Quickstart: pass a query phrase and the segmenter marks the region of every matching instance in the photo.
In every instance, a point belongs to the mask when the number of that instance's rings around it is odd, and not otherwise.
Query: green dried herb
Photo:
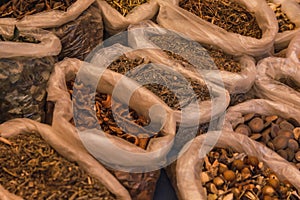
[[[70,6],[78,0],[20,0],[14,1],[10,0],[12,1],[4,1],[0,2],[0,18],[8,17],[13,18],[21,19],[25,16],[34,14],[45,11],[54,10],[67,11],[68,7]]]
[[[130,11],[136,7],[145,3],[149,2],[151,0],[104,0],[109,4],[124,16],[126,16]]]
[[[257,23],[256,19],[253,13],[250,12],[239,4],[235,2],[228,0],[179,0],[179,6],[184,9],[198,16],[203,19],[224,29],[229,32],[240,34],[240,35],[253,37],[259,39],[262,37],[262,32],[260,28]]]
[[[60,155],[36,133],[22,134],[9,138],[9,141],[2,142],[0,141],[0,184],[4,186],[8,191],[28,200],[37,199],[53,200],[58,199],[75,199],[79,200],[96,199],[111,200],[116,199],[99,181],[91,177],[85,172],[79,168],[77,164],[67,160]]]

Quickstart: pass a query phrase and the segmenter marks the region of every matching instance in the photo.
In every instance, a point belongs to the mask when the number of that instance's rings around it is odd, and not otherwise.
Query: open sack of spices
[[[5,25],[15,25],[29,27],[36,27],[46,29],[56,34],[60,39],[63,47],[58,59],[62,59],[65,57],[75,57],[79,59],[84,59],[90,51],[102,41],[103,33],[103,29],[102,18],[97,4],[92,0],[62,0],[64,1],[56,0],[35,0],[27,1],[23,0],[17,1],[9,1],[5,0],[0,2],[0,26]]]
[[[295,200],[300,198],[298,193],[300,182],[300,172],[278,155],[264,146],[250,139],[246,136],[239,134],[238,135],[232,132],[223,131],[220,135],[215,132],[209,132],[194,139],[190,145],[177,162],[176,168],[174,168],[174,179],[176,179],[176,187],[179,199],[185,200],[196,199],[206,199],[213,200],[220,199],[224,200],[241,199],[273,199],[286,199]],[[212,150],[208,141],[211,139],[218,140]],[[213,134],[213,136],[208,135]]]
[[[166,156],[172,145],[175,132],[175,121],[173,120],[172,111],[152,93],[139,85],[135,82],[117,73],[107,70],[102,69],[98,66],[89,64],[76,59],[67,59],[56,64],[54,73],[50,77],[48,91],[48,101],[54,102],[54,110],[52,123],[52,127],[61,134],[80,135],[81,141],[91,154],[107,166],[106,168],[112,173],[129,192],[132,199],[152,199],[154,191],[159,175],[159,166],[163,165],[166,161]],[[78,71],[82,65],[88,65],[83,74],[90,81],[98,81],[93,72],[98,69],[103,71],[99,84],[97,84],[97,93],[91,95],[89,92],[93,91],[91,83],[85,83]],[[126,94],[130,93],[131,87],[139,88],[132,93],[129,105],[129,112],[125,104]],[[155,171],[150,171],[136,173],[135,169],[139,170],[144,167],[150,167]],[[91,129],[92,133],[84,132],[87,128]],[[118,84],[122,78],[126,78],[125,81]],[[153,126],[153,129],[145,127]],[[93,105],[87,104],[92,101]],[[74,115],[73,113],[72,104],[74,109]]]
[[[300,141],[300,112],[297,108],[281,103],[260,99],[251,100],[229,108],[226,116],[224,129],[229,130],[234,130],[238,134],[245,135],[254,141],[260,142],[261,143],[270,149],[273,150],[300,170],[300,147],[299,149]]]
[[[1,153],[0,182],[0,193],[1,199],[7,199],[11,200],[22,199],[28,200],[35,199],[47,199],[51,200],[58,199],[106,199],[110,200],[119,199],[130,199],[128,192],[118,181],[115,177],[104,168],[95,158],[90,155],[82,144],[78,135],[70,132],[59,133],[49,126],[32,120],[23,118],[24,119],[14,119],[6,122],[0,125],[0,149]]]
[[[238,56],[244,54],[259,57],[269,54],[273,46],[274,39],[278,31],[278,26],[273,12],[268,6],[265,0],[256,0],[252,1],[238,0],[220,0],[216,1],[208,0],[203,0],[199,1],[195,0],[170,0],[166,1],[158,1],[160,8],[157,18],[158,24],[167,29],[183,33],[192,39],[201,43],[215,46],[220,48],[227,53]]]
[[[255,92],[255,95],[261,98],[264,98],[279,102],[281,102],[285,104],[289,104],[296,108],[300,108],[300,62],[292,58],[276,58],[270,57],[264,59],[258,63],[257,68],[258,73],[256,79],[255,83],[253,88]]]
[[[291,0],[287,1],[283,0],[266,0],[266,1],[270,7],[274,12],[275,13],[278,24],[279,29],[277,35],[276,35],[274,44],[275,48],[275,52],[279,51],[287,47],[292,38],[295,37],[296,34],[300,33],[300,6],[297,2],[296,0]]]
[[[255,60],[251,57],[246,55],[240,56],[235,56],[225,53],[222,49],[214,47],[210,45],[202,45],[194,41],[189,40],[182,36],[174,32],[162,28],[158,25],[150,21],[144,21],[135,25],[131,25],[128,30],[128,44],[134,48],[156,48],[164,50],[169,59],[179,64],[193,75],[198,76],[199,73],[204,75],[206,79],[218,84],[224,85],[224,87],[228,90],[230,94],[245,93],[250,90],[254,82],[256,74]]]
[[[107,68],[111,70],[127,76],[128,77],[136,81],[152,92],[171,108],[174,110],[175,118],[178,124],[180,123],[183,126],[197,126],[198,124],[207,122],[223,113],[229,104],[230,98],[227,90],[218,85],[206,80],[198,75],[198,76],[185,69],[178,63],[174,62],[166,53],[159,49],[132,49],[116,43],[115,45],[101,49],[91,61],[93,63],[97,65],[101,63],[102,64],[105,59],[110,60],[114,60]]]
[[[44,120],[44,109],[46,94],[46,85],[55,63],[55,58],[60,52],[61,48],[61,44],[58,38],[50,32],[38,29],[19,28],[14,26],[0,26],[0,103],[0,110],[1,114],[0,119],[0,123],[10,119],[24,117],[40,121]]]
[[[155,17],[159,9],[156,0],[125,0],[127,1],[121,0],[97,0],[103,17],[104,25],[106,31],[111,35],[118,33],[127,29],[130,24],[135,24],[141,21],[145,20],[149,20]]]

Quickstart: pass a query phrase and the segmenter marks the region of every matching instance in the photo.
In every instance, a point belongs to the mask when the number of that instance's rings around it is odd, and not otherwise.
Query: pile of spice
[[[105,0],[105,1],[119,12],[124,16],[126,16],[130,11],[136,7],[145,3],[149,2],[151,0]]]
[[[229,32],[240,34],[240,35],[253,37],[259,39],[262,37],[262,32],[259,26],[253,13],[249,12],[249,11],[239,4],[231,0],[179,0],[179,6],[184,9],[194,14],[207,21],[224,29]]]
[[[200,177],[207,196],[207,200],[215,200],[219,199],[226,200],[238,199],[245,200],[257,200],[255,199],[274,200],[285,199],[296,200],[300,198],[300,197],[295,188],[286,180],[281,181],[272,170],[259,161],[257,157],[247,155],[243,153],[237,153],[230,149],[218,148],[214,148],[204,159],[204,163]]]
[[[201,70],[201,69],[210,70],[217,69],[234,73],[237,73],[241,72],[241,66],[239,62],[235,60],[233,56],[225,53],[220,49],[214,48],[211,46],[204,47],[198,43],[196,45],[195,41],[189,41],[180,37],[173,35],[167,35],[163,36],[153,36],[149,38],[151,42],[163,49],[168,55],[172,59],[179,61],[181,61],[183,66],[191,71],[195,71],[195,66],[191,65],[186,59],[187,59],[194,63],[200,64],[196,67]],[[168,51],[172,48],[172,52]],[[185,58],[181,57],[184,56]]]
[[[288,17],[284,12],[282,12],[281,8],[281,4],[276,4],[272,2],[269,0],[267,0],[267,2],[269,6],[274,12],[276,16],[278,23],[279,28],[279,32],[282,32],[290,30],[294,30],[296,26]]]
[[[45,11],[54,10],[67,11],[68,7],[72,5],[72,4],[76,2],[76,0],[23,0],[19,0],[15,1],[9,0],[3,0],[5,1],[0,1],[0,18],[10,17],[13,18],[21,19],[25,16],[34,14]]]
[[[160,136],[160,134],[151,132],[142,128],[144,126],[149,125],[150,122],[142,116],[139,116],[134,110],[130,108],[128,113],[127,110],[128,108],[120,103],[114,102],[114,110],[112,110],[112,102],[111,95],[97,93],[95,99],[95,106],[91,108],[84,105],[89,101],[85,98],[94,98],[90,94],[91,94],[88,87],[83,90],[78,91],[76,95],[76,104],[73,105],[78,106],[78,114],[86,115],[76,119],[85,119],[84,121],[80,121],[75,124],[79,127],[84,126],[82,127],[91,128],[96,125],[100,125],[102,130],[107,133],[121,138],[144,149],[147,149],[148,144],[151,138]],[[74,80],[67,83],[68,90],[71,96],[73,94]],[[117,122],[122,122],[122,127],[118,126]],[[96,112],[97,119],[93,118],[95,110]],[[75,83],[75,87],[81,87],[76,84]]]
[[[142,58],[131,59],[123,55],[113,62],[108,68],[109,69],[127,76],[142,84],[155,80],[158,83],[154,83],[143,85],[145,87],[159,97],[171,108],[181,110],[179,109],[183,108],[193,101],[197,100],[202,101],[210,100],[210,95],[209,90],[206,85],[200,83],[187,77],[180,76],[180,74],[174,72],[163,68],[148,65],[150,62]],[[141,70],[135,68],[142,64],[145,64]]]
[[[27,200],[38,199],[45,199],[49,200],[62,199],[75,199],[79,200],[90,199],[96,199],[111,200],[116,199],[98,180],[91,177],[85,172],[79,168],[77,164],[67,160],[60,155],[36,133],[21,134],[10,138],[8,140],[0,137],[0,185],[1,185],[10,192],[15,194]]]
[[[253,113],[250,113],[243,116],[244,118],[244,123],[238,125],[233,129],[237,132],[248,136],[252,139],[262,143],[278,153],[282,157],[290,162],[294,165],[300,170],[300,147],[299,149],[300,141],[300,123],[293,119],[284,119],[276,115],[266,116],[261,115]]]

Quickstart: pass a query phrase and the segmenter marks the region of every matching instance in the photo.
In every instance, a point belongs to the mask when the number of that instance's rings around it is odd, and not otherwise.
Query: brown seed
[[[294,135],[292,131],[288,129],[282,129],[278,131],[278,136],[280,135],[287,136],[285,137],[289,138],[293,139],[294,137]]]
[[[213,179],[213,183],[218,187],[223,185],[224,184],[224,180],[220,177],[218,177],[220,176],[216,177]]]
[[[259,133],[255,133],[251,135],[250,138],[254,140],[259,140],[262,136],[263,135]]]
[[[278,135],[280,136],[275,137],[273,141],[272,142],[275,148],[275,150],[285,149],[288,145],[288,138],[282,135]]]
[[[288,147],[285,151],[287,152],[287,157],[288,155],[287,159],[288,161],[292,161],[293,160],[295,155],[295,151],[289,148]]]
[[[248,156],[244,159],[247,159],[245,161],[246,163],[251,165],[255,167],[257,167],[259,163],[259,161],[257,157],[253,156]]]
[[[281,121],[283,122],[280,122],[279,126],[281,129],[285,129],[292,130],[294,129],[294,126],[290,123],[285,120]]]
[[[258,117],[256,117],[250,121],[249,124],[250,129],[254,132],[258,132],[262,131],[262,130],[264,127],[264,123],[262,119]]]
[[[299,148],[299,145],[297,141],[293,139],[289,139],[288,142],[288,148],[292,149],[295,153]]]
[[[244,124],[240,124],[236,127],[235,132],[248,136],[249,136],[251,132],[250,128],[246,125]]]
[[[239,189],[235,187],[236,188],[231,188],[231,192],[233,193],[235,198],[238,198],[240,195],[240,190]]]
[[[262,139],[264,143],[268,143],[266,142],[270,141],[271,137],[270,136],[271,131],[271,127],[266,129],[262,132],[261,136],[262,134]]]
[[[224,171],[223,175],[224,179],[228,181],[232,181],[235,180],[236,176],[234,172],[231,170],[228,170]]]
[[[278,131],[279,133],[280,127],[276,124],[272,123],[271,128],[271,137],[274,138],[277,136],[278,136]]]
[[[268,185],[267,185],[262,188],[262,192],[264,195],[268,195],[272,196],[275,192],[274,188]]]
[[[228,170],[228,167],[224,164],[220,163],[218,171],[221,175],[222,174],[227,170]]]
[[[246,167],[242,169],[241,174],[243,180],[247,179],[251,177],[251,172],[249,168],[247,167]]]
[[[300,127],[296,127],[293,131],[294,137],[296,140],[299,140],[300,136]]]
[[[278,154],[286,160],[288,160],[288,156],[287,151],[286,151],[282,149],[281,149],[277,151]]]
[[[242,160],[238,159],[236,161],[235,159],[232,163],[232,167],[238,169],[236,170],[240,170],[243,169],[244,165],[244,162]]]
[[[249,113],[245,115],[244,116],[244,122],[250,121],[255,115],[255,113]]]
[[[265,119],[267,122],[272,122],[278,119],[278,116],[276,115],[272,115],[270,116],[266,116]]]
[[[274,188],[275,189],[277,189],[279,187],[280,183],[276,175],[272,174],[270,174],[269,177],[268,184]]]

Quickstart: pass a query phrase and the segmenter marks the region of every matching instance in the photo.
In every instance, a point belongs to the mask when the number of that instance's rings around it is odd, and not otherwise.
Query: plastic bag
[[[239,56],[245,54],[252,56],[259,57],[265,56],[270,53],[273,45],[274,39],[278,31],[278,25],[273,12],[268,6],[264,0],[247,1],[243,0],[234,1],[245,6],[250,12],[254,12],[257,22],[262,31],[263,34],[261,39],[252,38],[229,32],[204,20],[197,16],[183,9],[178,6],[178,0],[172,0],[168,1],[159,1],[160,10],[157,19],[158,24],[165,28],[185,34],[190,38],[201,43],[215,46],[220,48],[229,54]]]
[[[151,0],[147,3],[142,4],[136,7],[125,16],[124,16],[115,9],[104,0],[97,0],[98,3],[101,11],[105,27],[105,30],[111,35],[113,35],[122,31],[126,30],[129,25],[131,24],[135,24],[141,21],[154,18],[157,13],[159,8],[157,3],[156,0]]]
[[[208,132],[207,134],[199,136],[192,141],[191,146],[187,150],[178,160],[175,168],[173,168],[173,172],[175,172],[172,177],[173,181],[176,185],[177,190],[179,199],[185,200],[196,199],[207,199],[204,191],[202,185],[200,178],[201,168],[204,162],[203,157],[203,152],[200,152],[200,149],[205,147],[210,148],[210,146],[206,142],[206,136],[209,136],[211,134],[215,134],[215,132]],[[217,143],[214,147],[231,148],[240,153],[245,153],[249,155],[255,156],[261,161],[274,171],[281,181],[287,180],[294,186],[299,190],[300,188],[300,172],[294,167],[287,162],[277,154],[266,147],[252,140],[246,136],[232,132],[223,131],[218,139]],[[201,155],[202,159],[199,159]]]
[[[74,132],[65,132],[62,134],[56,131],[52,128],[50,126],[33,121],[29,119],[14,119],[4,123],[0,125],[0,129],[1,137],[7,138],[23,133],[28,133],[35,132],[41,135],[42,138],[61,155],[69,160],[78,164],[83,170],[87,172],[92,176],[97,179],[110,191],[115,194],[117,198],[122,199],[130,199],[127,190],[115,179],[113,175],[108,172],[99,162],[88,153],[83,145],[80,140],[79,136]],[[9,194],[5,194],[5,190],[3,195],[11,195]],[[9,198],[9,196],[5,196],[3,197]]]
[[[265,59],[264,59],[258,63],[257,68],[258,74],[253,88],[255,92],[255,95],[261,98],[264,98],[278,102],[291,105],[294,107],[300,107],[300,93],[299,89],[300,83],[300,62],[296,61],[291,58],[274,58],[270,57]]]
[[[224,70],[207,70],[206,74],[206,78],[210,81],[215,82],[217,85],[220,81],[217,77],[221,76],[222,80],[221,82],[229,92],[230,94],[243,93],[248,92],[254,83],[256,74],[255,60],[251,57],[245,55],[240,57],[235,57],[239,62],[241,66],[241,72],[237,73],[232,73]],[[144,21],[135,25],[131,25],[128,29],[128,41],[129,45],[136,49],[137,48],[161,48],[163,49],[172,48],[172,41],[169,42],[170,46],[164,47],[154,43],[149,38],[156,35],[161,36],[171,36],[176,38],[180,36],[175,36],[175,33],[169,32],[151,21]],[[197,76],[197,72],[195,73],[191,71],[191,73]],[[181,49],[192,48],[188,46],[183,48]],[[190,56],[186,54],[181,56]],[[195,61],[195,63],[199,64],[199,62]],[[206,61],[208,60],[204,60],[201,64]],[[184,44],[181,45],[184,46]]]
[[[196,126],[202,123],[209,122],[213,118],[215,118],[223,113],[226,109],[229,104],[230,99],[228,91],[221,87],[189,72],[177,63],[168,58],[168,57],[164,52],[159,49],[138,49],[136,50],[117,44],[110,47],[105,48],[97,52],[97,54],[93,60],[91,60],[92,63],[97,65],[102,64],[104,59],[110,60],[114,60],[118,58],[117,54],[121,55],[124,54],[131,59],[142,58],[151,61],[151,63],[160,64],[164,65],[166,68],[161,69],[161,66],[155,66],[155,69],[161,72],[174,74],[178,73],[185,77],[191,78],[191,80],[195,81],[202,85],[206,85],[210,91],[209,92],[211,97],[213,97],[212,100],[199,101],[198,105],[191,104],[187,107],[188,111],[184,110],[178,110],[174,109],[175,120],[183,126]],[[130,70],[134,72],[127,72],[127,74],[131,76],[129,77],[135,80],[139,80],[139,84],[146,84],[147,80],[154,84],[154,81],[159,79],[158,78],[150,80],[145,77],[142,77],[145,72],[144,68],[140,69]],[[167,87],[172,91],[173,86],[170,82],[164,81],[167,83]],[[151,78],[149,72],[147,75]],[[180,96],[181,93],[177,95]]]
[[[147,90],[143,88],[139,88],[134,92],[130,101],[130,106],[139,114],[149,119],[149,110],[151,106],[157,104],[161,106],[160,108],[164,109],[166,113],[166,120],[161,131],[163,136],[151,139],[146,150],[138,147],[118,137],[110,135],[105,133],[106,138],[114,144],[109,144],[105,141],[102,141],[99,137],[91,135],[80,135],[85,147],[94,153],[94,155],[101,155],[101,161],[105,162],[112,173],[117,177],[130,193],[132,199],[151,199],[154,193],[155,185],[159,175],[159,170],[156,170],[143,173],[131,173],[122,171],[115,169],[110,169],[114,166],[130,166],[135,165],[138,167],[147,165],[152,166],[159,162],[159,165],[163,165],[166,159],[166,155],[170,149],[172,145],[175,132],[175,122],[173,119],[171,110],[165,105],[155,96]],[[84,63],[76,59],[66,59],[55,66],[55,70],[49,81],[48,94],[48,101],[54,102],[55,106],[54,109],[52,126],[58,132],[62,134],[78,134],[77,128],[69,122],[73,118],[72,101],[66,87],[66,82],[74,79],[79,69]],[[111,94],[117,84],[123,76],[105,69],[100,80],[97,91],[101,93]],[[124,98],[129,91],[136,83],[127,79],[121,91],[116,94],[116,97],[119,101],[124,102]],[[150,114],[154,116],[153,120],[160,122],[163,117],[159,112]],[[95,79],[92,67],[87,69],[90,80]],[[129,157],[123,154],[124,151],[134,157]],[[111,152],[111,148],[115,148],[115,152]],[[142,163],[137,161],[142,159]],[[101,149],[98,148],[101,143]]]
[[[4,41],[0,41],[0,89],[1,93],[0,98],[0,108],[1,114],[0,119],[0,123],[13,118],[21,117],[25,117],[40,121],[44,120],[44,109],[46,94],[46,85],[55,63],[55,56],[58,55],[61,49],[61,44],[58,38],[50,32],[38,29],[19,28],[19,29],[12,26],[0,26],[0,35],[11,39],[26,38],[36,40],[35,43]]]
[[[286,14],[289,19],[296,25],[295,29],[290,31],[285,31],[281,33],[277,33],[275,38],[274,47],[275,45],[275,50],[278,50],[286,48],[289,44],[293,37],[294,37],[300,33],[300,5],[294,0],[287,1],[283,0],[273,0],[271,1],[277,4],[281,4],[281,8],[282,12]]]
[[[27,15],[19,21],[15,18],[0,18],[0,26],[5,25],[16,25],[19,27],[36,27],[50,30],[54,33],[61,39],[62,43],[62,51],[58,58],[62,59],[65,57],[75,57],[80,59],[84,59],[87,54],[102,41],[103,33],[103,27],[101,14],[98,11],[99,9],[96,3],[93,4],[94,0],[78,0],[68,8],[66,12],[54,10],[39,13],[31,15]]]

